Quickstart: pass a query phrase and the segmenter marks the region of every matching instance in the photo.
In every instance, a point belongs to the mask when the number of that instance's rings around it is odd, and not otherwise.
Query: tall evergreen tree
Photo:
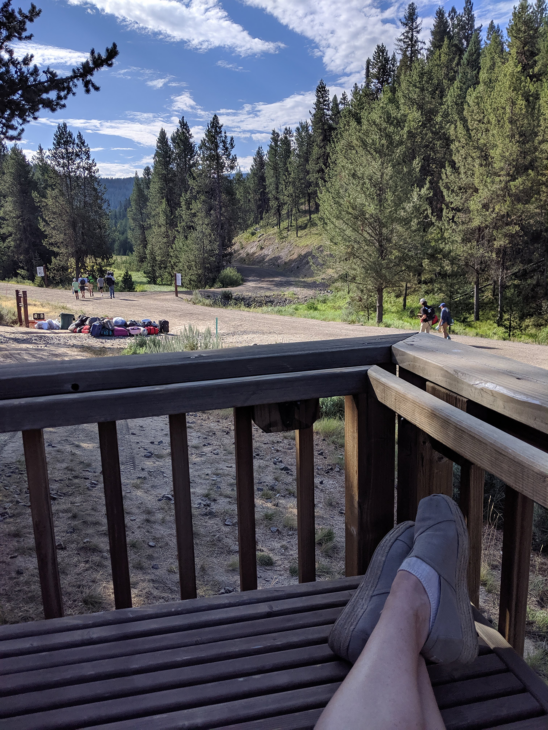
[[[301,121],[295,131],[295,145],[296,163],[298,167],[298,178],[300,181],[301,196],[306,199],[309,221],[311,220],[311,201],[313,190],[311,185],[309,173],[312,150],[312,135],[309,123],[306,121]]]
[[[318,196],[321,185],[325,182],[328,168],[330,147],[333,134],[333,128],[331,116],[331,107],[328,89],[322,79],[316,89],[314,108],[311,113],[312,141],[312,149],[310,161],[309,177],[312,195],[318,208],[319,203]]]
[[[410,70],[416,60],[420,58],[422,54],[422,50],[425,44],[420,38],[422,23],[419,19],[417,6],[414,2],[410,2],[406,9],[404,16],[400,21],[403,31],[396,41],[396,47],[400,54],[399,72],[406,72]]]
[[[395,56],[390,56],[384,44],[378,44],[375,48],[372,59],[367,59],[366,68],[366,83],[371,92],[373,98],[378,99],[385,87],[393,84],[395,78],[396,68],[396,61]]]
[[[541,49],[541,30],[546,12],[546,6],[544,2],[539,3],[535,6],[529,4],[527,0],[520,0],[519,4],[515,6],[507,30],[509,41],[508,45],[509,50],[521,67],[525,75],[529,78],[536,78],[537,59]]]
[[[271,134],[270,144],[267,150],[266,163],[266,182],[270,208],[275,214],[278,227],[281,228],[281,220],[283,205],[283,168],[281,150],[281,136],[277,130],[273,130]]]
[[[175,172],[173,162],[173,149],[165,131],[162,127],[157,140],[148,196],[148,206],[147,215],[149,228],[146,249],[147,261],[144,269],[148,279],[152,283],[163,281],[167,282],[171,280],[172,271],[171,252],[175,237],[175,215],[178,205],[175,189]]]
[[[145,182],[136,172],[128,213],[128,235],[138,262],[142,265],[146,260],[147,254],[148,232],[148,193]]]
[[[49,254],[43,243],[43,235],[39,223],[39,210],[34,197],[36,189],[31,166],[27,161],[21,149],[14,145],[2,161],[2,171],[0,179],[0,278],[7,278],[21,273],[25,278],[33,280],[35,275],[35,266],[49,263]]]
[[[266,176],[266,162],[263,148],[259,147],[254,156],[249,175],[250,194],[253,208],[253,221],[258,224],[261,221],[268,210],[268,200]]]
[[[429,49],[429,55],[441,50],[446,39],[451,39],[450,28],[449,22],[443,6],[439,6],[436,11],[435,15],[434,24],[431,31],[431,37]]]
[[[177,206],[178,205],[182,194],[187,192],[190,186],[193,171],[196,165],[197,151],[190,128],[184,117],[181,117],[177,130],[172,134],[171,139],[173,154],[174,180],[174,191],[173,196]]]

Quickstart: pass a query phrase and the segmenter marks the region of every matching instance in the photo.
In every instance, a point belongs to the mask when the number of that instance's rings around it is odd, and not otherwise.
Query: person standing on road
[[[419,312],[420,324],[420,333],[430,333],[431,329],[432,321],[434,319],[435,313],[433,307],[429,307],[425,298],[420,299],[421,308]]]
[[[101,298],[103,297],[104,285],[104,279],[101,275],[97,279],[97,284],[98,290],[101,294]]]
[[[109,288],[110,298],[115,298],[114,290],[115,280],[112,272],[107,272],[107,274],[105,278],[105,283]]]
[[[440,306],[441,313],[440,316],[440,324],[438,328],[441,328],[445,340],[446,339],[451,340],[451,338],[448,331],[450,326],[453,322],[449,311],[445,303],[441,303]]]
[[[76,299],[78,300],[79,298],[79,285],[78,280],[74,277],[72,284],[72,291],[74,294]]]
[[[93,279],[91,274],[88,273],[87,282],[87,287],[90,297],[94,296],[93,290],[94,286],[94,279]]]
[[[83,299],[85,298],[85,294],[87,282],[85,277],[80,277],[78,282],[79,284],[79,288],[82,300]]]

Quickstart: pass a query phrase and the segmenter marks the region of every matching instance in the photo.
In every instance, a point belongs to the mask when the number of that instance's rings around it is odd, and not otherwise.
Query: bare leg
[[[316,726],[316,730],[362,729],[367,730],[442,730],[444,725],[439,714],[424,662],[420,656],[420,651],[424,644],[429,630],[430,602],[421,582],[414,576],[401,570],[396,577],[378,623],[356,663],[324,711]]]

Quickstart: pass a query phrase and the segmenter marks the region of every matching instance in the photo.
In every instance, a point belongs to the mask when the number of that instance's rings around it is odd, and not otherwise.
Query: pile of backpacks
[[[69,331],[77,333],[88,334],[95,337],[110,337],[145,336],[163,334],[169,334],[169,322],[166,320],[161,320],[157,323],[149,319],[144,319],[140,321],[132,320],[127,321],[120,317],[111,318],[89,317],[81,314],[69,327]]]

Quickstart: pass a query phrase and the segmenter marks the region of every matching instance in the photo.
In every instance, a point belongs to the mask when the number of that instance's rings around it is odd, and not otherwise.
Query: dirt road
[[[67,309],[77,314],[81,312],[90,315],[122,316],[127,319],[149,317],[156,320],[169,319],[171,332],[177,333],[186,325],[191,324],[202,329],[209,327],[214,331],[217,317],[219,331],[225,347],[286,342],[342,338],[379,334],[379,328],[335,322],[329,322],[233,309],[207,307],[191,304],[189,300],[167,292],[118,293],[114,299],[96,297],[76,301],[69,291],[27,287],[29,300]],[[548,347],[463,336],[454,336],[454,340],[523,362],[548,369]],[[47,332],[37,335],[34,331],[32,339],[38,343],[47,342],[52,348],[48,348],[49,358],[63,357],[62,351],[67,347],[71,348],[69,357],[76,355],[75,347],[103,346],[104,342],[94,343],[92,338],[65,333]],[[0,343],[0,362],[13,362],[9,350],[17,346],[18,338],[27,338],[32,334],[27,330],[2,328]],[[15,285],[1,284],[0,295],[14,296]],[[384,332],[403,332],[404,330],[380,329]],[[116,343],[109,347],[123,347],[125,343]],[[82,351],[81,357],[90,355]]]

